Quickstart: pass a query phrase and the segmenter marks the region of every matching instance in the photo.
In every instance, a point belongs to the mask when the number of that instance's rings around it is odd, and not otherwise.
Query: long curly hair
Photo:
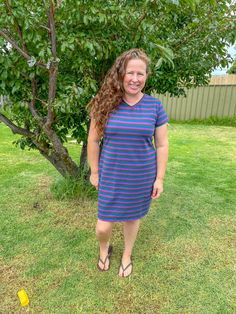
[[[149,67],[150,61],[148,57],[145,52],[141,49],[134,48],[124,52],[116,59],[113,65],[106,75],[102,85],[100,89],[93,99],[89,102],[87,107],[90,112],[90,117],[95,120],[95,126],[97,130],[99,136],[103,136],[105,126],[107,122],[110,113],[114,111],[121,101],[124,94],[123,81],[125,74],[127,63],[132,59],[139,59],[146,63],[147,75],[149,74]]]

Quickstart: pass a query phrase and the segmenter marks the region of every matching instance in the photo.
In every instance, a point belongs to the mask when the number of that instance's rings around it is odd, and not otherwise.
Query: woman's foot
[[[113,249],[111,245],[110,245],[107,250],[103,251],[105,250],[100,250],[100,254],[98,260],[97,266],[100,271],[108,271],[110,267],[110,259],[112,252]]]
[[[131,259],[131,257],[127,256],[128,257],[123,256],[121,262],[119,270],[119,276],[122,277],[127,277],[131,275],[133,269],[133,265]]]

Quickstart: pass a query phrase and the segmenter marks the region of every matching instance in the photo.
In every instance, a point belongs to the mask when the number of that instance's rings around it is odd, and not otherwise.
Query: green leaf
[[[29,67],[33,67],[35,65],[36,61],[35,57],[31,56],[32,57],[28,60],[27,61],[27,62],[29,66]]]

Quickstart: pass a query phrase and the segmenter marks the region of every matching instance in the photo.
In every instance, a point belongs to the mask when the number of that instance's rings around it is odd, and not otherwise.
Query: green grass
[[[7,128],[0,124],[0,301],[0,313],[46,313],[50,314],[99,313],[200,313],[236,313],[235,267],[236,205],[235,181],[236,161],[236,129],[232,127],[180,124],[171,124],[169,128],[170,140],[170,155],[165,185],[165,191],[160,199],[153,202],[149,213],[143,220],[133,254],[134,271],[131,277],[124,279],[118,278],[117,273],[123,246],[122,231],[122,224],[115,224],[112,242],[114,246],[110,272],[106,273],[99,273],[96,268],[98,248],[94,233],[96,221],[97,202],[92,198],[56,198],[52,186],[59,196],[67,191],[68,183],[58,185],[59,175],[49,163],[41,157],[37,151],[22,151],[10,144],[15,138]],[[29,309],[21,308],[17,296],[17,291],[22,288],[27,291],[30,299]],[[77,145],[69,143],[68,148],[74,158],[78,161],[79,149]]]
[[[204,125],[227,126],[236,127],[236,116],[228,117],[223,117],[211,116],[211,117],[204,119],[194,119],[182,121],[179,120],[177,121],[172,120],[171,122],[177,124],[189,124],[193,125],[197,124]]]

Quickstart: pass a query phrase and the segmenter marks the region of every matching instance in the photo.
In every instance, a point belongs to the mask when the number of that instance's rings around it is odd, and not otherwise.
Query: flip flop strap
[[[124,272],[126,270],[128,270],[126,269],[132,265],[132,262],[131,262],[124,268],[122,263],[121,262],[122,271]]]
[[[103,262],[101,258],[99,258],[99,260],[105,267],[106,262],[109,257],[109,254],[108,254]]]
[[[104,261],[100,258],[102,257],[99,257],[99,261],[103,264],[104,267],[102,268],[104,269],[107,259],[110,258],[112,250],[112,246],[109,246],[108,251],[108,253]]]

